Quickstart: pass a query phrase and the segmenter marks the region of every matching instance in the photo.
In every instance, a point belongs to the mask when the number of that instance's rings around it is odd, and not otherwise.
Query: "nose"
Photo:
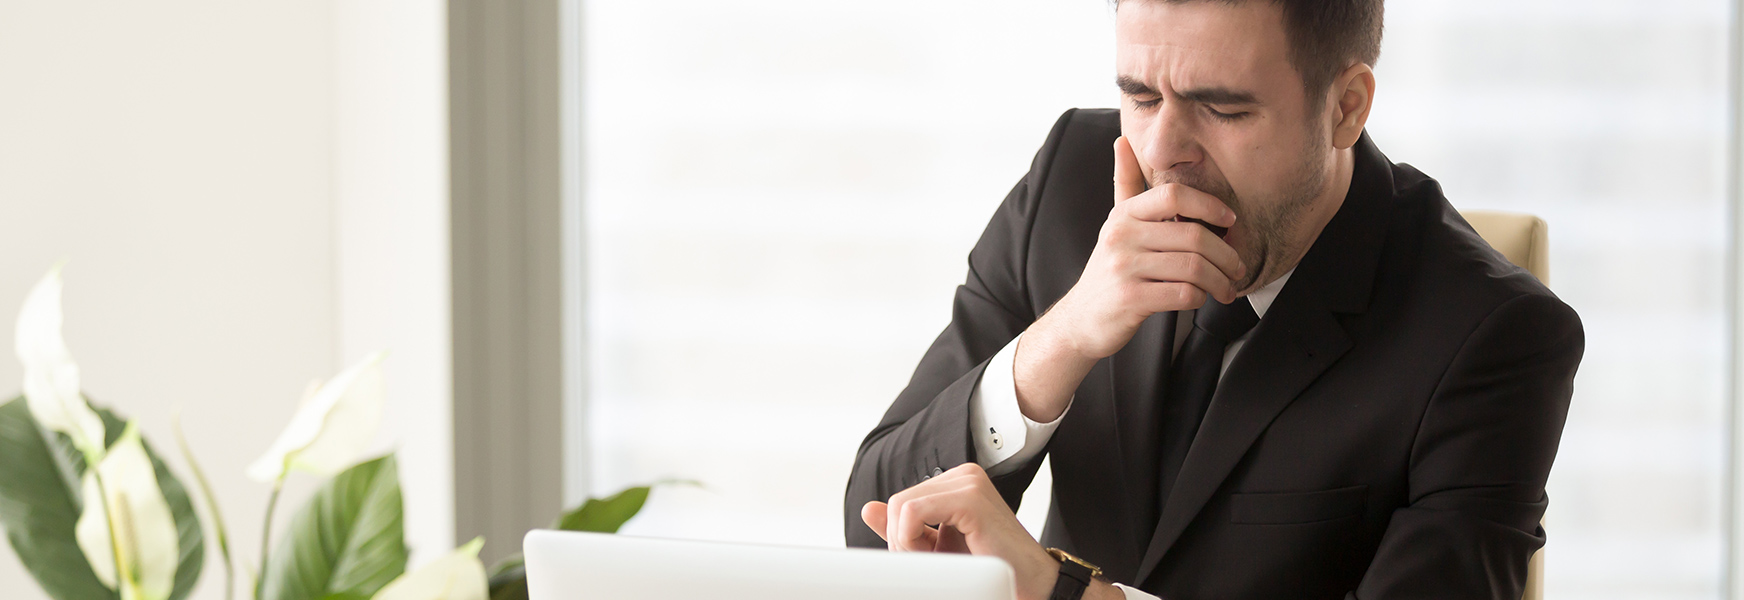
[[[1137,158],[1155,173],[1164,172],[1184,167],[1193,167],[1205,159],[1204,147],[1198,142],[1196,127],[1188,111],[1187,102],[1172,99],[1164,102],[1155,115],[1143,136],[1141,148],[1137,148]]]

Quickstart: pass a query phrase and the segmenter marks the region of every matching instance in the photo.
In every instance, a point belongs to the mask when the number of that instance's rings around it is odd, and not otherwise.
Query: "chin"
[[[1239,226],[1230,230],[1222,239],[1233,248],[1241,259],[1250,269],[1249,275],[1238,282],[1241,295],[1245,295],[1257,288],[1268,264],[1266,244],[1253,238],[1250,233]]]

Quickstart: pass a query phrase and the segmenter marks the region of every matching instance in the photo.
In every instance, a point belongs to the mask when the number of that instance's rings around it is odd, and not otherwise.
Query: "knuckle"
[[[1109,244],[1116,245],[1125,245],[1131,241],[1133,235],[1132,226],[1124,220],[1112,221],[1109,226],[1105,228],[1105,233],[1104,238]]]
[[[1177,212],[1181,202],[1181,197],[1180,184],[1172,183],[1165,185],[1162,192],[1158,194],[1158,208],[1170,214],[1174,214]]]
[[[1132,272],[1135,266],[1135,258],[1132,254],[1116,253],[1108,258],[1108,265],[1110,269],[1119,274],[1128,274]]]
[[[1170,283],[1171,296],[1177,305],[1182,306],[1196,306],[1195,295],[1202,293],[1199,289],[1192,285],[1185,283]]]
[[[918,516],[923,506],[922,501],[918,500],[905,503],[898,509],[898,514],[901,521],[905,526],[911,526],[917,523]]]

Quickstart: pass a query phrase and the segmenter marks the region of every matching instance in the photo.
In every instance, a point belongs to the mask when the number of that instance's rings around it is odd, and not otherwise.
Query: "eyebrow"
[[[1258,100],[1252,92],[1221,87],[1207,87],[1180,91],[1177,95],[1183,99],[1201,104],[1236,105],[1257,104]],[[1147,84],[1133,77],[1123,75],[1116,78],[1116,84],[1122,93],[1129,96],[1137,96],[1162,95],[1159,91]]]

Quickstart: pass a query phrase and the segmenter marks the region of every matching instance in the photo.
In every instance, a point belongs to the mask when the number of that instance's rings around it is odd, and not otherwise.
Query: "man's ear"
[[[1355,145],[1363,131],[1372,106],[1375,83],[1373,71],[1368,65],[1359,62],[1342,72],[1335,80],[1335,101],[1331,107],[1335,119],[1331,139],[1334,147],[1345,150]]]

